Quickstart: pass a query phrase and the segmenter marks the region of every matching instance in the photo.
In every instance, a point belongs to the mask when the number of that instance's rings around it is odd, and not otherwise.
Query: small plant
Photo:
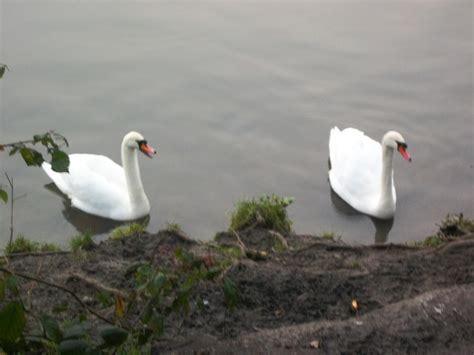
[[[205,243],[205,245],[213,250],[220,255],[221,255],[227,258],[234,259],[238,259],[244,255],[242,249],[236,246],[225,246],[217,243],[213,241],[209,241]]]
[[[447,214],[447,215],[438,226],[439,228],[437,233],[428,237],[421,241],[416,241],[408,243],[410,245],[416,247],[437,247],[447,242],[455,239],[461,236],[474,232],[474,221],[468,218],[464,218],[463,213],[459,214]]]
[[[71,321],[67,320],[61,325],[53,316],[42,313],[33,315],[32,310],[24,305],[20,291],[20,281],[16,276],[4,272],[0,277],[0,326],[0,353],[30,353],[93,354],[100,354],[102,350],[111,350],[116,349],[126,342],[130,334],[125,330],[117,326],[109,326],[100,330],[100,338],[92,338],[86,322],[80,319]],[[27,318],[35,319],[37,328],[31,333],[31,324],[27,326]]]
[[[83,235],[79,235],[75,236],[71,239],[70,244],[71,250],[75,253],[82,251],[89,250],[93,248],[94,244],[91,233],[86,231]]]
[[[274,195],[270,196],[266,196],[238,202],[234,211],[231,215],[230,230],[242,230],[253,226],[257,226],[275,230],[282,233],[286,233],[290,232],[292,223],[287,214],[286,208],[295,200],[290,197],[281,197]]]
[[[52,251],[52,252],[61,250],[57,245],[50,243],[41,243],[29,240],[22,235],[18,235],[11,243],[9,243],[5,249],[6,254],[18,253],[33,252],[48,252]]]
[[[336,239],[336,234],[332,231],[324,231],[318,236],[321,238],[325,240],[335,241],[334,240]]]
[[[170,222],[166,223],[166,227],[165,229],[166,231],[175,232],[180,234],[184,234],[183,230],[179,224],[174,222],[172,223],[168,223]]]
[[[125,226],[116,228],[111,232],[112,239],[122,239],[122,238],[131,236],[137,234],[143,233],[145,230],[145,226],[142,224],[135,222]]]
[[[349,260],[344,263],[344,266],[349,269],[361,269],[362,267],[362,266],[357,260],[353,259],[351,260]]]

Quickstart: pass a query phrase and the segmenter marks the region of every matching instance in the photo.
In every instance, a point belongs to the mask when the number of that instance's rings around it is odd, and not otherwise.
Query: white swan
[[[394,217],[396,206],[396,193],[393,181],[393,153],[396,148],[406,160],[411,161],[405,141],[401,134],[395,131],[390,131],[385,134],[381,144],[368,137],[362,132],[353,128],[347,128],[341,131],[336,126],[330,130],[329,149],[331,168],[329,172],[329,178],[332,189],[345,201],[355,209],[363,213],[382,219],[388,219]]]
[[[123,221],[137,219],[149,215],[150,205],[142,185],[137,156],[137,149],[151,158],[156,152],[147,142],[141,134],[133,131],[124,136],[121,147],[121,155],[123,167],[117,164],[106,156],[89,154],[73,154],[69,155],[70,160],[69,173],[60,173],[53,171],[49,163],[43,162],[42,167],[59,189],[71,199],[72,206],[88,213],[111,219]]]

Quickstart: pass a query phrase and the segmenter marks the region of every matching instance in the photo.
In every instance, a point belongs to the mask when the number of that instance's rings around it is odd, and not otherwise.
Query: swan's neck
[[[393,155],[394,151],[393,148],[383,145],[382,148],[382,170],[381,187],[381,191],[379,205],[379,209],[384,211],[388,214],[393,214],[395,206],[395,202],[393,194]]]
[[[145,206],[149,206],[149,203],[144,191],[140,175],[140,171],[138,161],[137,153],[136,149],[132,149],[126,146],[126,144],[122,144],[121,154],[122,156],[122,163],[126,181],[129,198],[131,206],[133,211],[139,212],[138,210]]]

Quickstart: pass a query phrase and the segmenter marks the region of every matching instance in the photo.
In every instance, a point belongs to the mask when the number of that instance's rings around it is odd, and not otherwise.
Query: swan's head
[[[412,159],[410,155],[407,150],[407,145],[405,141],[405,140],[401,134],[395,131],[388,131],[384,136],[382,141],[382,145],[388,147],[392,149],[397,149],[402,156],[404,158],[410,162],[411,162]]]
[[[132,131],[125,135],[122,144],[123,145],[130,149],[139,149],[139,150],[150,158],[155,154],[156,154],[156,150],[149,145],[145,139],[140,133]]]

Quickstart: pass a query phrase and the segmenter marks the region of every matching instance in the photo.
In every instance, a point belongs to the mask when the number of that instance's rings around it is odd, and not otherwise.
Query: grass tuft
[[[131,236],[137,234],[143,233],[145,230],[145,226],[142,224],[135,222],[125,226],[119,227],[113,230],[111,234],[112,239],[122,239],[122,238]]]
[[[318,236],[321,238],[325,240],[335,241],[334,240],[336,239],[336,235],[335,232],[331,231],[324,231]]]
[[[231,215],[230,228],[232,230],[241,230],[253,226],[258,226],[274,230],[283,233],[287,233],[291,231],[292,221],[289,219],[286,208],[295,200],[290,197],[280,197],[275,195],[269,196],[265,195],[258,198],[255,198],[238,202],[234,211]]]
[[[171,223],[169,221],[166,225],[165,230],[171,232],[175,232],[180,234],[184,234],[183,230],[179,224],[175,222]]]
[[[12,242],[11,244],[9,243],[5,249],[6,254],[16,253],[33,252],[48,252],[61,251],[60,247],[54,244],[50,243],[41,243],[29,240],[22,235],[18,235]]]
[[[437,233],[428,237],[421,241],[416,241],[407,243],[412,246],[421,248],[426,247],[437,247],[441,245],[457,238],[461,236],[466,235],[470,233],[474,233],[474,220],[468,218],[464,218],[463,214],[449,214],[443,219],[439,225],[438,224],[439,229]]]
[[[71,239],[70,244],[70,245],[72,252],[76,253],[81,251],[88,250],[92,249],[94,245],[94,242],[92,238],[91,232],[88,231],[84,233],[85,234],[75,236]]]

